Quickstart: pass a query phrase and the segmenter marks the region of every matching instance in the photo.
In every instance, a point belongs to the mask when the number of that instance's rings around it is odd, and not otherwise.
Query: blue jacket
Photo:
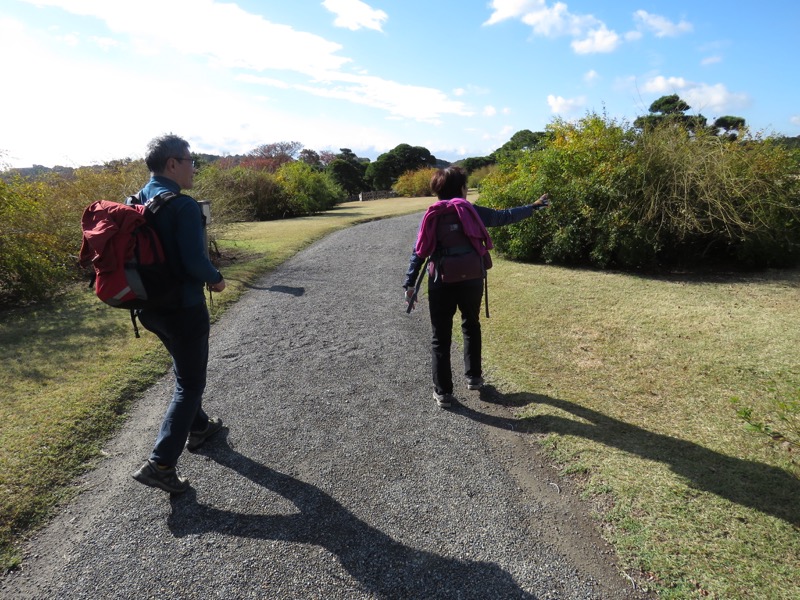
[[[208,257],[203,217],[199,204],[190,196],[181,194],[179,185],[167,177],[153,176],[141,191],[144,202],[163,192],[169,191],[180,194],[171,200],[156,214],[154,224],[164,247],[165,254],[173,269],[183,280],[182,302],[184,307],[196,306],[205,302],[204,285],[218,283],[223,279],[222,274],[213,265]]]

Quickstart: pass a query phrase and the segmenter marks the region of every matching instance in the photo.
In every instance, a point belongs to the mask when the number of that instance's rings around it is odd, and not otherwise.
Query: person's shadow
[[[385,598],[510,598],[536,599],[533,595],[521,589],[509,574],[496,564],[448,558],[407,546],[395,541],[379,530],[357,518],[342,505],[317,487],[264,466],[234,450],[227,441],[227,430],[223,429],[208,445],[203,454],[220,465],[231,469],[254,483],[282,496],[293,503],[298,512],[286,515],[245,514],[221,509],[199,503],[193,489],[171,498],[172,510],[167,524],[175,537],[212,531],[248,538],[276,540],[321,546],[336,556],[345,570],[369,592]]]
[[[644,458],[666,464],[676,473],[685,478],[691,487],[710,492],[737,504],[755,509],[783,520],[796,527],[800,526],[800,480],[783,469],[757,462],[724,455],[694,443],[645,430],[568,401],[530,393],[502,394],[489,385],[480,392],[482,401],[509,406],[523,406],[533,403],[546,404],[575,415],[576,419],[541,414],[531,418],[500,417],[479,412],[465,405],[459,405],[456,413],[490,426],[526,433],[551,433],[584,437]]]

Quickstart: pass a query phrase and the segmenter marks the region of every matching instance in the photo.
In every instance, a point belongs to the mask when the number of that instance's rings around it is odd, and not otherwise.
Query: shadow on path
[[[754,509],[781,519],[796,527],[800,527],[800,481],[790,473],[777,467],[725,455],[691,442],[645,430],[568,401],[530,393],[502,394],[490,385],[481,390],[481,401],[509,406],[524,406],[532,403],[549,405],[569,413],[582,420],[546,415],[529,418],[500,417],[479,412],[461,404],[454,412],[489,426],[525,433],[556,433],[560,435],[580,436],[641,457],[669,465],[673,472],[687,479],[691,487],[713,493],[734,503]]]
[[[344,569],[370,593],[393,598],[536,598],[520,588],[508,573],[495,564],[447,558],[405,546],[357,518],[333,498],[316,487],[262,465],[234,450],[227,441],[227,430],[222,430],[203,453],[212,460],[292,502],[300,512],[289,515],[262,515],[238,513],[200,504],[193,489],[171,499],[172,511],[167,524],[175,537],[212,531],[240,537],[266,539],[321,546],[336,556]]]

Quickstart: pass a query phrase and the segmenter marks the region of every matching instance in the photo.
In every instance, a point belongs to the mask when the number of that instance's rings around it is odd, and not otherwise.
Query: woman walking
[[[461,313],[464,348],[464,373],[468,390],[478,390],[482,385],[480,306],[482,301],[487,269],[492,266],[488,252],[493,246],[487,228],[508,225],[531,217],[535,211],[549,206],[548,194],[544,194],[535,203],[509,209],[497,210],[473,205],[467,201],[467,173],[459,167],[449,167],[436,172],[431,180],[431,188],[439,200],[430,206],[423,217],[404,283],[406,305],[412,310],[415,299],[415,284],[422,266],[428,258],[428,294],[432,332],[432,355],[433,397],[439,407],[449,408],[454,400],[450,355],[453,319],[457,308]]]

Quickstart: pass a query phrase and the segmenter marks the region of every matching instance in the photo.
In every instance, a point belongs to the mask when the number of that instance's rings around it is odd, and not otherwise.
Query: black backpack
[[[443,214],[437,219],[436,230],[436,248],[433,254],[429,269],[430,276],[445,283],[451,283],[486,278],[486,271],[492,267],[491,258],[488,251],[482,258],[463,231],[463,226],[456,212]]]

